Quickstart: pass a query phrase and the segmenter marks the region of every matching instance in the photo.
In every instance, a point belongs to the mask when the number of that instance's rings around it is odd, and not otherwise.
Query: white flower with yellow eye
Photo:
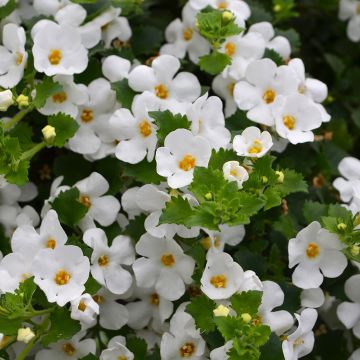
[[[246,169],[240,165],[238,161],[229,161],[223,164],[223,170],[224,178],[227,180],[231,182],[236,182],[239,189],[240,189],[244,186],[242,184],[249,179],[249,175]]]
[[[132,112],[124,108],[118,109],[111,117],[109,121],[111,127],[115,138],[120,142],[116,145],[115,156],[120,160],[133,164],[140,162],[146,157],[150,163],[154,158],[157,140],[156,132],[158,127],[153,123],[153,119],[149,116],[148,112],[158,110],[159,108],[158,103],[149,93],[145,93],[136,98],[132,105]]]
[[[261,132],[257,127],[252,126],[246,128],[241,135],[236,135],[233,140],[233,148],[239,156],[254,157],[258,158],[263,156],[270,150],[273,145],[272,137],[268,131]]]
[[[164,142],[164,146],[157,149],[156,153],[157,173],[162,176],[166,177],[169,186],[174,189],[180,188],[188,185],[192,183],[194,169],[196,166],[205,167],[207,166],[211,155],[211,148],[207,140],[200,136],[194,136],[189,130],[183,129],[177,129],[167,135]]]
[[[237,292],[240,288],[244,280],[244,272],[242,268],[238,263],[234,262],[231,256],[226,253],[213,253],[207,258],[207,262],[201,280],[201,289],[210,299],[215,300],[227,299]]]
[[[84,233],[83,240],[86,244],[92,248],[93,252],[91,256],[91,274],[98,283],[104,286],[113,293],[121,295],[128,291],[132,284],[132,277],[130,273],[122,267],[125,265],[132,265],[135,259],[135,253],[130,238],[126,236],[120,235],[113,239],[110,248],[108,245],[108,240],[104,231],[98,227],[93,229],[89,229]]]
[[[347,21],[348,19],[347,30],[347,34],[349,39],[354,42],[360,42],[360,2],[352,0],[341,0],[339,8],[339,16],[340,20]]]
[[[94,300],[90,294],[82,294],[81,296],[71,302],[71,318],[79,321],[83,327],[91,326],[95,324],[97,315],[99,314],[99,306]]]
[[[0,46],[0,86],[4,88],[11,88],[17,85],[23,77],[25,66],[28,58],[28,54],[25,50],[25,43],[26,41],[24,28],[11,23],[5,25],[3,28],[3,46]]]
[[[132,360],[134,359],[134,355],[126,346],[126,339],[122,336],[116,336],[111,339],[108,344],[108,348],[102,351],[100,355],[100,360],[116,360],[114,359],[123,360]]]
[[[173,301],[178,299],[185,293],[185,284],[189,284],[193,281],[191,277],[193,273],[195,265],[195,261],[189,256],[185,255],[181,247],[177,244],[175,240],[167,238],[155,238],[146,233],[140,239],[137,243],[135,248],[137,253],[142,256],[135,261],[133,265],[133,270],[135,275],[137,286],[146,288],[155,287],[156,292],[161,296],[168,300]]]
[[[180,68],[180,62],[176,57],[169,55],[162,55],[153,60],[151,67],[144,65],[136,66],[129,74],[129,86],[135,91],[140,92],[149,91],[159,103],[162,108],[166,108],[168,101],[174,101],[184,103],[192,102],[200,96],[201,88],[199,81],[193,73],[185,72],[181,72],[176,75],[176,74]]]
[[[52,115],[61,112],[69,115],[75,118],[77,117],[79,110],[78,106],[85,104],[88,100],[88,94],[86,86],[82,84],[78,84],[74,83],[73,76],[63,75],[56,75],[53,79],[54,81],[59,83],[62,87],[62,90],[58,92],[53,94],[47,99],[45,105],[41,108],[37,110],[44,115]]]
[[[74,300],[80,296],[85,289],[84,283],[88,280],[90,269],[89,259],[84,255],[79,247],[71,245],[49,249],[44,249],[39,251],[35,257],[32,266],[32,271],[34,275],[34,281],[44,292],[49,302],[56,302],[59,306],[63,306],[68,302]]]
[[[61,25],[51,21],[47,21],[41,28],[40,31],[36,31],[33,37],[34,43],[32,50],[34,57],[34,67],[38,72],[42,72],[49,76],[58,74],[67,75],[71,75],[83,72],[86,68],[88,64],[88,56],[87,51],[82,42],[81,36],[77,29],[65,24]]]
[[[303,289],[318,288],[323,281],[324,276],[330,278],[335,278],[341,275],[347,265],[347,258],[342,252],[344,246],[336,235],[331,233],[327,230],[322,228],[320,224],[315,221],[299,232],[295,238],[289,240],[288,250],[289,256],[289,269],[297,265],[292,277],[293,284]]]
[[[229,117],[235,113],[237,109],[237,105],[234,99],[234,91],[235,85],[239,79],[229,74],[224,74],[224,72],[216,76],[215,77],[212,83],[212,88],[215,93],[225,101],[225,117]]]
[[[251,120],[264,125],[271,126],[275,124],[275,119],[272,111],[275,105],[275,101],[279,95],[287,96],[297,92],[298,88],[298,81],[295,74],[292,69],[285,65],[278,66],[271,60],[267,58],[253,61],[247,68],[245,76],[245,80],[239,81],[234,88],[234,98],[237,105],[241,110],[247,111],[247,117]]]

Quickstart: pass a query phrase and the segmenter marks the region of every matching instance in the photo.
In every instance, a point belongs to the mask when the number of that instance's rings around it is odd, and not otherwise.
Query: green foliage
[[[155,161],[149,162],[144,160],[137,164],[126,164],[123,170],[123,176],[132,178],[136,181],[144,184],[148,183],[159,184],[164,179],[159,175],[157,174],[156,169],[156,165]]]
[[[151,112],[148,114],[154,119],[156,124],[158,128],[157,132],[157,136],[160,144],[163,144],[166,137],[169,133],[179,128],[190,129],[190,122],[185,115],[177,114],[173,114],[168,110],[165,111],[161,111]]]
[[[246,291],[248,292],[243,292],[233,295],[230,299],[232,309],[239,315],[244,313],[248,313],[253,319],[257,315],[258,309],[261,303],[262,295],[262,291]]]
[[[80,322],[71,319],[70,315],[70,311],[66,308],[56,307],[50,315],[50,327],[46,334],[42,339],[41,342],[43,346],[47,346],[52,343],[56,342],[63,339],[69,339],[81,330]]]
[[[88,208],[80,202],[80,191],[76,188],[71,188],[71,189],[61,192],[54,200],[51,204],[53,209],[58,213],[60,222],[71,227],[72,227],[78,224],[80,220],[84,217],[88,210]]]
[[[128,84],[128,79],[124,79],[122,80],[111,84],[112,89],[115,91],[117,100],[122,106],[124,108],[130,109],[131,110],[132,101],[136,94],[136,92],[131,89]]]
[[[220,73],[224,70],[226,66],[230,65],[232,62],[231,57],[226,54],[220,52],[216,50],[214,50],[211,54],[200,57],[199,62],[200,69],[212,75],[216,75]]]
[[[45,77],[43,81],[39,83],[35,86],[36,94],[34,99],[33,100],[32,105],[38,109],[42,108],[45,104],[48,98],[53,95],[62,91],[62,86],[51,78],[49,77]]]
[[[9,0],[5,6],[0,7],[0,20],[4,19],[6,17],[12,13],[16,8],[16,0]]]
[[[134,360],[144,360],[147,352],[147,344],[145,340],[140,338],[128,338],[126,342],[126,346],[134,355]]]
[[[284,62],[282,58],[275,50],[266,48],[265,53],[264,52],[263,58],[268,58],[274,61],[278,66],[283,65]]]
[[[203,332],[207,332],[215,330],[215,324],[213,320],[214,315],[213,311],[217,306],[215,302],[204,295],[200,295],[193,298],[190,304],[187,305],[186,310],[190,315],[194,318],[197,329],[198,328]]]
[[[63,147],[68,140],[73,137],[79,127],[78,123],[70,116],[63,113],[59,113],[48,117],[48,124],[55,128],[56,135],[52,145],[56,147]]]

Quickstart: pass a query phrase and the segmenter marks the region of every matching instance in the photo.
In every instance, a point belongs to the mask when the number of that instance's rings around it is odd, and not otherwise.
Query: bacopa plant
[[[297,360],[360,360],[360,158],[360,46],[360,1],[350,0],[111,0],[0,0],[0,251],[0,360],[97,360]]]

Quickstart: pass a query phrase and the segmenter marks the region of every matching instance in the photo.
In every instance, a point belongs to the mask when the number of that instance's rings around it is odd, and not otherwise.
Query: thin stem
[[[21,352],[16,359],[17,360],[22,360],[26,358],[28,354],[36,343],[40,337],[41,334],[38,334],[27,344]]]
[[[8,131],[9,130],[13,127],[28,113],[33,109],[31,107],[27,107],[29,108],[20,111],[12,118],[6,123],[3,126],[4,130]]]
[[[46,144],[43,140],[43,142],[37,144],[32,148],[24,152],[21,157],[21,160],[26,160],[30,159],[38,152],[43,149],[46,145]]]

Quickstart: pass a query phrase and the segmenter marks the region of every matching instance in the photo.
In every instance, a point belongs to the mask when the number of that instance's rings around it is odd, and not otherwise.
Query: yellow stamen
[[[185,41],[189,41],[191,40],[193,36],[193,32],[192,28],[189,27],[183,30],[183,38]]]
[[[86,195],[81,195],[79,200],[86,208],[90,208],[92,204],[91,203],[90,197]]]
[[[66,101],[67,99],[67,94],[64,92],[58,92],[60,93],[56,93],[52,96],[53,102],[58,103],[62,103]]]
[[[54,282],[58,285],[60,285],[60,286],[68,284],[69,280],[70,282],[71,275],[66,271],[62,269],[60,269],[56,274],[54,278]]]
[[[93,111],[90,109],[83,109],[81,116],[81,121],[85,123],[88,123],[92,121],[94,117]]]
[[[80,301],[78,306],[78,310],[82,311],[83,312],[86,310],[87,306],[84,301]]]
[[[160,301],[159,296],[157,293],[153,293],[152,295],[151,293],[150,299],[150,303],[153,305],[158,306]]]
[[[169,253],[166,253],[162,255],[161,260],[162,264],[167,267],[172,267],[174,265],[175,261],[174,257],[173,255]]]
[[[191,155],[190,154],[186,154],[183,158],[179,163],[179,167],[183,170],[185,171],[189,171],[194,168],[196,163],[196,159]]]
[[[219,274],[221,275],[215,275],[211,277],[210,282],[215,288],[226,288],[227,284],[227,279],[225,275],[223,274]]]
[[[293,130],[295,127],[296,120],[293,116],[289,115],[287,115],[283,117],[283,122],[286,127],[290,130]]]
[[[47,240],[46,247],[48,248],[55,249],[56,245],[56,243],[57,243],[55,239],[51,238]]]
[[[107,255],[103,255],[98,258],[98,262],[99,266],[104,267],[108,265],[110,261]]]
[[[186,358],[191,357],[194,353],[196,348],[194,344],[189,342],[186,342],[180,349],[180,356]]]
[[[16,65],[18,66],[22,64],[24,56],[22,53],[18,52],[16,52]]]
[[[272,103],[275,99],[276,95],[276,92],[274,90],[270,89],[269,89],[265,91],[263,95],[263,100],[268,104]]]
[[[236,45],[232,42],[228,42],[229,43],[226,43],[225,48],[225,52],[229,57],[230,55],[230,57],[234,55],[236,50]]]
[[[63,351],[69,356],[71,356],[76,352],[76,348],[70,343],[65,343],[62,347]]]
[[[252,145],[249,147],[248,152],[250,154],[257,154],[261,152],[263,148],[261,141],[257,140],[254,140]]]
[[[309,243],[306,250],[306,254],[308,257],[308,258],[312,259],[316,258],[319,254],[320,250],[318,245],[314,243]]]
[[[56,49],[52,50],[51,49],[48,59],[51,65],[57,65],[61,62],[62,56],[62,52],[60,50]]]
[[[155,92],[156,96],[162,99],[167,99],[168,97],[168,89],[164,84],[160,84],[156,86],[155,87]]]
[[[147,137],[151,135],[152,133],[152,128],[150,122],[146,120],[143,120],[139,125],[139,130],[142,136]]]

